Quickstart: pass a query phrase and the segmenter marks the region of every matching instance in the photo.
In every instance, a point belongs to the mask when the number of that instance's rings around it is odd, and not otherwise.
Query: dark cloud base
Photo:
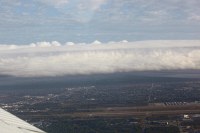
[[[55,89],[71,87],[88,86],[106,86],[119,85],[136,83],[140,83],[147,82],[145,83],[160,82],[167,82],[186,81],[190,81],[199,80],[200,78],[200,70],[170,70],[166,71],[148,71],[120,73],[106,74],[84,75],[63,76],[55,77],[46,77],[22,78],[10,76],[1,75],[0,78],[0,90],[2,91],[4,90],[9,91],[18,90],[22,90],[26,93],[29,93],[30,91],[48,89]]]

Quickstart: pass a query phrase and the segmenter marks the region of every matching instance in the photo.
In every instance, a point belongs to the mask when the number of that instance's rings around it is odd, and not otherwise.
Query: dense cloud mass
[[[163,41],[147,41],[129,42],[125,41],[117,42],[112,42],[103,44],[98,41],[96,41],[90,44],[86,44],[82,43],[76,44],[72,42],[69,42],[65,44],[61,44],[55,41],[53,42],[43,42],[35,43],[28,45],[0,45],[0,75],[7,75],[23,77],[48,76],[61,76],[65,75],[88,74],[108,73],[121,72],[155,70],[164,70],[187,69],[200,69],[200,41],[196,40],[184,41],[186,40],[178,41]]]

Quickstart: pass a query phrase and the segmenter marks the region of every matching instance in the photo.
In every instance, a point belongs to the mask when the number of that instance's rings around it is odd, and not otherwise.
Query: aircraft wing
[[[3,133],[45,133],[45,132],[39,129],[24,121],[8,112],[0,108],[0,132]]]

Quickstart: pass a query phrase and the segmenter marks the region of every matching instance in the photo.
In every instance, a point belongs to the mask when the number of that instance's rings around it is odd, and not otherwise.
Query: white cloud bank
[[[87,74],[107,73],[122,72],[136,71],[151,70],[163,70],[186,69],[200,69],[200,41],[196,40],[186,41],[150,41],[128,42],[124,40],[120,42],[112,42],[104,44],[97,41],[93,43],[89,44],[75,44],[71,42],[62,45],[56,41],[51,43],[47,42],[42,42],[34,44],[17,46],[18,45],[0,45],[0,75],[7,75],[24,77],[45,76],[60,76],[64,75]]]

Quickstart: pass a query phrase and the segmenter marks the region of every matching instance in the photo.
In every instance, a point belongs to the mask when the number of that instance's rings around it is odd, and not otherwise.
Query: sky
[[[0,44],[16,44],[18,45],[34,43],[44,41],[57,41],[61,43],[70,42],[80,43],[81,42],[92,42],[96,40],[103,42],[126,40],[130,41],[143,40],[196,40],[200,39],[200,0],[123,0],[0,0]]]

